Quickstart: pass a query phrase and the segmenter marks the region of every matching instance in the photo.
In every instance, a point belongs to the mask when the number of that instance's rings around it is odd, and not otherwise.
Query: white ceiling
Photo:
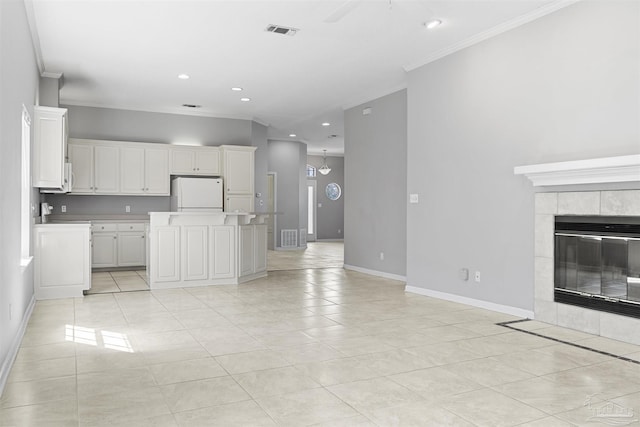
[[[81,105],[233,118],[252,119],[269,126],[268,138],[306,141],[310,153],[343,153],[343,110],[407,86],[406,72],[431,60],[575,1],[541,0],[450,0],[446,1],[370,0],[366,1],[298,0],[281,1],[155,0],[25,0],[38,36],[43,71],[64,74],[64,85],[60,94],[62,104]],[[264,31],[270,23],[300,29],[294,37]],[[435,18],[442,20],[441,26],[428,31],[422,23]],[[184,103],[202,105],[197,111],[182,107]],[[190,74],[190,80],[178,80],[179,73]],[[233,86],[243,87],[243,92],[231,92]],[[251,102],[240,102],[242,96],[251,97]],[[328,128],[320,125],[325,121],[332,123]]]

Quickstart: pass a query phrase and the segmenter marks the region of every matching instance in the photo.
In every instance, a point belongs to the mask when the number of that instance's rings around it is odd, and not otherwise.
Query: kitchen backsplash
[[[170,211],[170,196],[110,196],[100,195],[96,196],[84,195],[47,194],[41,196],[41,201],[45,201],[53,206],[53,214],[58,215],[68,214],[73,215],[127,214],[146,214],[149,212],[157,212]],[[66,206],[66,212],[62,212],[62,206]],[[129,212],[127,212],[127,206],[129,206]]]

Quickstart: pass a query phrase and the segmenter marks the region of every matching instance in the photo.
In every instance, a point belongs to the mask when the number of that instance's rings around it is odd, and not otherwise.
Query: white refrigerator
[[[178,212],[195,212],[199,211],[204,212],[221,212],[223,209],[223,185],[222,178],[207,178],[185,177],[179,177],[173,179],[171,183],[171,211]]]

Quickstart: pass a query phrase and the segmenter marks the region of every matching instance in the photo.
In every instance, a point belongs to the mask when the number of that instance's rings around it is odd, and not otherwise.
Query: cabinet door
[[[94,233],[92,237],[92,267],[97,268],[117,266],[117,233]]]
[[[253,202],[254,198],[253,195],[228,195],[225,199],[224,211],[229,212],[253,212]]]
[[[195,172],[195,165],[194,161],[195,155],[193,150],[189,149],[173,149],[171,153],[171,160],[170,173],[176,175],[193,175]]]
[[[182,260],[183,280],[206,280],[208,276],[208,226],[184,226],[182,229],[182,252],[181,256]]]
[[[94,149],[94,189],[96,193],[117,193],[120,191],[119,178],[119,147],[96,145]]]
[[[210,228],[210,241],[209,246],[211,250],[210,261],[210,279],[231,278],[235,276],[235,249],[234,226],[215,226]]]
[[[170,192],[169,187],[169,153],[167,149],[145,149],[145,158],[144,162],[145,178],[145,194],[164,195],[169,195]]]
[[[253,194],[254,182],[254,151],[227,150],[225,153],[225,185],[228,193],[236,193]]]
[[[151,243],[152,258],[151,263],[152,268],[151,273],[152,277],[152,281],[161,282],[169,282],[180,281],[180,228],[176,226],[169,226],[165,227],[158,227],[152,237],[155,241]]]
[[[145,187],[145,168],[145,150],[142,148],[122,147],[120,150],[120,169],[121,173],[120,184],[121,193],[132,194],[143,194]]]
[[[93,193],[93,152],[94,154],[93,146],[82,144],[69,144],[68,148],[69,160],[72,165],[72,193]]]
[[[47,107],[34,107],[34,125],[33,184],[34,187],[56,188],[62,188],[64,181],[64,164],[67,147],[66,134],[66,109],[53,108]]]
[[[239,226],[239,242],[240,246],[239,275],[243,276],[251,274],[254,272],[254,234],[253,225]]]
[[[117,252],[118,260],[118,266],[145,266],[145,237],[144,233],[128,232],[123,232],[118,234],[118,248]]]
[[[195,161],[196,173],[200,175],[213,175],[215,176],[220,175],[220,154],[218,149],[210,148],[207,147],[196,151],[195,156]]]
[[[255,273],[266,271],[267,267],[267,224],[254,225],[254,271]]]

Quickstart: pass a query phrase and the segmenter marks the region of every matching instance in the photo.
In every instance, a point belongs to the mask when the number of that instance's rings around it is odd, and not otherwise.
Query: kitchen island
[[[159,289],[215,285],[237,284],[267,276],[267,227],[266,220],[270,214],[260,213],[228,212],[149,212],[150,223],[147,253],[147,273],[150,289]]]

